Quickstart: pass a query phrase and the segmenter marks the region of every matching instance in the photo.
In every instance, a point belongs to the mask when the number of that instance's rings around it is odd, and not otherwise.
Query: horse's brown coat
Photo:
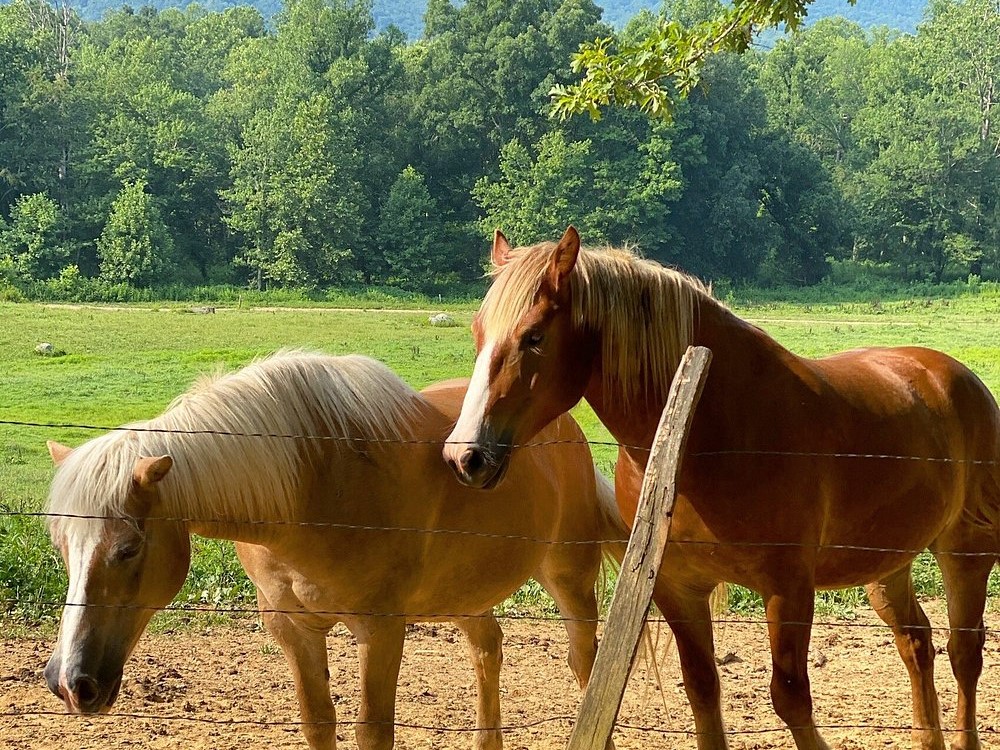
[[[807,673],[807,654],[815,588],[868,584],[874,607],[894,629],[897,645],[912,678],[915,745],[931,750],[945,747],[932,675],[934,654],[925,617],[914,596],[908,570],[917,551],[929,546],[939,559],[948,593],[952,633],[948,647],[959,686],[957,750],[976,750],[975,690],[982,664],[982,624],[987,578],[1000,550],[1000,417],[994,397],[970,370],[944,354],[920,348],[866,349],[814,360],[798,357],[715,301],[699,284],[647,262],[580,248],[578,233],[571,227],[559,243],[512,250],[498,232],[493,257],[502,264],[474,324],[477,345],[491,357],[488,381],[474,382],[466,401],[485,404],[478,420],[463,412],[444,454],[463,482],[482,485],[510,458],[508,445],[526,443],[539,428],[584,397],[622,446],[616,471],[617,499],[624,518],[633,518],[646,461],[680,345],[703,345],[713,350],[713,363],[692,427],[680,477],[671,535],[653,598],[673,627],[702,750],[726,748],[707,596],[720,581],[740,583],[762,593],[767,608],[773,663],[772,700],[802,750],[827,748],[815,727]],[[646,288],[660,313],[624,292]],[[691,302],[655,298],[673,294],[678,288]]]

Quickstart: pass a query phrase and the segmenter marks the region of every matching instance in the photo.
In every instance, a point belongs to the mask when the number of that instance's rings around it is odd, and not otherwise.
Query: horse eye
[[[114,561],[118,563],[124,563],[137,557],[143,549],[143,545],[140,543],[121,546],[115,549],[113,557]]]
[[[523,348],[535,348],[541,345],[544,339],[544,335],[541,331],[533,330],[526,333],[522,340],[522,344]]]

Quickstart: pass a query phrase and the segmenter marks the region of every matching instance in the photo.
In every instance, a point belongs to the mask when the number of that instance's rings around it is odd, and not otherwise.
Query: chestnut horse
[[[581,250],[579,234],[571,226],[559,242],[512,250],[499,231],[493,244],[494,280],[473,323],[478,355],[463,410],[443,455],[464,484],[479,487],[496,483],[510,461],[512,445],[522,444],[584,396],[621,445],[616,472],[617,500],[624,518],[633,519],[651,442],[680,356],[689,344],[710,347],[714,356],[683,459],[668,546],[653,598],[673,629],[701,750],[727,748],[708,599],[718,582],[734,582],[760,592],[765,602],[773,667],[771,701],[801,750],[827,748],[815,725],[806,665],[816,589],[866,585],[874,608],[890,627],[910,676],[913,699],[913,741],[919,748],[943,749],[929,624],[914,595],[909,568],[916,553],[929,546],[942,568],[952,628],[948,648],[958,687],[956,750],[977,750],[976,689],[982,667],[983,619],[988,576],[1000,550],[1000,415],[994,397],[970,370],[944,354],[921,348],[871,348],[813,360],[796,356],[720,304],[694,279],[621,250]]]
[[[51,534],[69,569],[69,589],[56,646],[44,673],[49,686],[72,713],[107,712],[118,695],[124,664],[154,611],[167,605],[182,586],[190,563],[189,534],[236,540],[239,557],[255,585],[265,625],[282,648],[293,675],[306,739],[313,749],[336,747],[336,715],[330,693],[325,636],[340,621],[358,638],[361,696],[356,737],[362,750],[392,747],[395,693],[406,622],[452,620],[467,635],[478,688],[476,748],[501,748],[499,685],[502,633],[490,610],[534,575],[551,594],[567,622],[570,666],[581,686],[587,683],[595,655],[597,606],[594,586],[601,562],[602,545],[589,542],[624,538],[611,484],[597,474],[580,428],[568,417],[555,422],[545,436],[555,443],[516,457],[509,480],[489,499],[458,484],[440,460],[441,443],[459,410],[467,383],[454,381],[417,393],[382,364],[364,357],[285,353],[195,387],[154,420],[93,439],[74,450],[50,442],[50,451],[58,467],[50,492]]]

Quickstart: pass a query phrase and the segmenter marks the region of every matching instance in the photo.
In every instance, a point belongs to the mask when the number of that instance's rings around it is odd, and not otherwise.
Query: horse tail
[[[617,504],[614,486],[595,465],[594,467],[596,488],[598,500],[599,526],[602,543],[602,550],[606,559],[620,565],[624,556],[630,531],[622,518]]]
[[[976,411],[983,415],[986,422],[972,439],[974,460],[968,468],[967,477],[973,484],[964,512],[965,521],[975,527],[992,531],[994,542],[1000,546],[1000,410],[994,397],[982,381],[973,375],[974,382],[979,386],[978,390],[986,404],[975,404]]]

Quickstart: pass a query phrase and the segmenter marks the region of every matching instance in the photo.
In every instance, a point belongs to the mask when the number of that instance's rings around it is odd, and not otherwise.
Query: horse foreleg
[[[944,750],[944,740],[940,724],[940,711],[933,673],[935,652],[932,643],[930,624],[914,593],[911,576],[911,566],[906,567],[865,588],[871,605],[883,621],[891,627],[899,653],[908,671],[911,687],[913,718],[912,738],[914,747],[920,750]]]
[[[336,750],[336,715],[329,688],[329,675],[325,632],[302,628],[286,615],[265,611],[262,616],[265,627],[281,648],[292,673],[299,705],[303,733],[311,750]],[[270,608],[259,592],[260,609],[265,610]]]
[[[934,552],[941,569],[946,592],[949,622],[951,629],[948,644],[948,652],[957,687],[956,733],[952,743],[953,750],[980,750],[981,746],[976,722],[977,704],[976,698],[978,682],[982,672],[985,640],[985,627],[983,617],[987,593],[988,579],[995,561],[994,556],[960,555],[951,554],[955,549],[944,551],[935,547]]]
[[[537,580],[552,597],[564,621],[569,641],[569,665],[581,689],[585,688],[589,681],[597,651],[597,629],[598,609],[595,591],[595,583],[600,569],[601,559],[599,550],[583,548],[565,550],[549,556],[536,574]]]
[[[796,587],[765,595],[765,602],[772,661],[771,695],[775,711],[790,729],[798,750],[830,750],[815,726],[808,673],[808,651],[814,607],[814,589],[811,583],[802,582]]]
[[[600,554],[591,549],[569,549],[563,554],[550,556],[537,575],[537,579],[554,600],[562,617],[569,641],[568,663],[582,691],[589,684],[597,652],[597,622],[599,614],[595,589],[595,584],[601,563]],[[609,737],[605,750],[614,750],[614,741]]]
[[[361,699],[355,733],[359,750],[389,750],[394,744],[394,711],[398,676],[402,657],[405,634],[405,623],[402,617],[363,617],[351,623],[352,629],[358,641]]]
[[[480,617],[466,618],[454,622],[467,637],[470,659],[475,671],[477,687],[477,731],[474,735],[473,747],[477,750],[498,750],[502,749],[501,716],[499,693],[500,689],[500,672],[502,664],[502,643],[503,635],[499,625],[491,612]]]
[[[653,598],[674,633],[686,693],[691,706],[696,728],[698,750],[724,750],[728,748],[721,708],[721,694],[719,677],[714,655],[713,629],[709,599],[710,592],[699,594],[678,593],[661,587],[662,576],[658,581]]]

